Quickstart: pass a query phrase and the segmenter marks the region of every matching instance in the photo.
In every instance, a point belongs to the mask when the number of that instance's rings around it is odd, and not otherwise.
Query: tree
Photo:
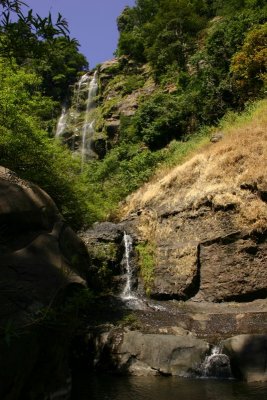
[[[0,17],[0,54],[11,61],[16,59],[16,63],[20,65],[27,65],[28,68],[38,73],[42,78],[42,84],[45,94],[53,97],[54,99],[62,101],[66,95],[69,85],[73,83],[76,79],[78,71],[88,68],[88,64],[86,58],[78,52],[79,43],[75,39],[71,39],[68,35],[68,25],[66,20],[59,13],[54,23],[50,12],[47,17],[42,18],[37,14],[36,16],[31,9],[25,14],[22,11],[22,5],[27,5],[23,2],[18,0],[2,0],[0,3],[1,10]]]
[[[66,218],[74,227],[80,226],[86,219],[86,187],[82,185],[80,175],[80,162],[78,158],[74,159],[69,151],[47,135],[42,127],[44,118],[50,113],[50,118],[54,108],[54,103],[50,98],[43,96],[39,89],[41,80],[39,76],[34,73],[29,73],[22,67],[10,66],[8,60],[0,59],[0,155],[1,165],[15,171],[22,178],[27,179],[39,185],[51,195]]]
[[[257,96],[263,87],[267,88],[267,22],[261,26],[258,26],[249,31],[246,36],[242,48],[233,57],[231,63],[231,70],[236,87],[241,97],[246,99],[250,95]]]

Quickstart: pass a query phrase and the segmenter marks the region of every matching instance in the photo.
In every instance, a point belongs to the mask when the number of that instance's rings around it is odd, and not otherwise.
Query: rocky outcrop
[[[89,285],[97,291],[104,293],[113,293],[117,294],[122,293],[127,278],[125,274],[127,269],[126,262],[124,235],[124,226],[121,224],[116,224],[109,222],[103,222],[101,223],[95,223],[92,228],[85,231],[79,232],[79,236],[81,237],[87,248],[88,253],[90,257],[90,266],[88,272]],[[135,252],[131,252],[130,262],[133,276],[132,277],[134,287],[137,287],[137,277],[138,267]]]
[[[251,381],[266,379],[265,363],[266,353],[266,326],[267,322],[266,303],[262,300],[250,303],[209,303],[188,301],[184,302],[173,301],[159,302],[139,298],[139,307],[135,308],[135,302],[131,310],[119,298],[109,297],[104,298],[95,305],[93,314],[89,321],[94,321],[94,325],[89,326],[87,333],[79,342],[80,354],[82,354],[82,360],[78,358],[75,364],[89,365],[94,369],[107,372],[140,376],[161,375],[170,375],[188,377],[209,377],[224,378],[235,377],[239,379]]]
[[[124,252],[123,235],[123,229],[118,225],[108,222],[97,223],[90,229],[79,234],[86,246],[90,257],[89,278],[90,286],[99,291],[112,290],[116,292],[119,290],[122,272],[122,268],[121,263],[123,259]]]
[[[236,134],[227,135],[218,143],[212,144],[199,155],[182,165],[175,168],[160,179],[146,185],[125,201],[125,216],[123,221],[127,226],[127,230],[134,233],[144,245],[148,244],[154,251],[153,257],[154,261],[153,274],[149,290],[152,297],[159,299],[185,299],[193,298],[198,301],[220,302],[225,301],[251,301],[259,298],[263,299],[267,297],[267,210],[265,196],[267,184],[264,172],[267,168],[264,151],[258,151],[266,141],[266,131],[263,127],[254,134],[251,126],[239,130]],[[141,261],[141,280],[146,267]],[[256,157],[261,167],[257,169],[255,162]]]
[[[137,331],[131,331],[116,328],[97,334],[90,334],[94,344],[96,357],[94,363],[97,368],[115,371],[120,373],[141,376],[158,375],[189,376],[194,372],[204,359],[209,349],[209,345],[204,341],[197,338],[191,335],[155,334],[147,334]]]
[[[67,358],[69,344],[73,328],[73,320],[68,322],[68,327],[63,328],[59,309],[63,311],[64,305],[75,291],[79,288],[83,288],[86,284],[89,262],[88,254],[82,242],[71,229],[65,223],[51,198],[42,190],[38,187],[17,177],[13,172],[1,167],[0,172],[0,333],[0,351],[1,355],[0,364],[0,399],[18,399],[22,394],[33,399],[42,399],[47,393],[55,391],[66,383],[69,378]]]

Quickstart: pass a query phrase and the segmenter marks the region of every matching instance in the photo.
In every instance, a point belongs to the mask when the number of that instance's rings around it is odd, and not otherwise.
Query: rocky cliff
[[[249,301],[259,298],[267,298],[267,277],[266,273],[267,253],[266,233],[267,221],[267,187],[266,174],[267,168],[266,159],[267,119],[260,109],[250,122],[245,122],[228,129],[224,134],[224,138],[220,141],[209,145],[184,164],[156,177],[152,182],[144,186],[127,200],[124,207],[124,220],[129,230],[134,232],[145,246],[149,246],[153,257],[154,263],[150,281],[147,285],[152,297],[160,299],[190,299],[216,302],[229,301]],[[145,265],[141,266],[141,277],[145,272]]]

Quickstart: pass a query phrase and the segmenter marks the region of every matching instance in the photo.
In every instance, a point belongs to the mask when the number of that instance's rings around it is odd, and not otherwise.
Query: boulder
[[[72,321],[63,331],[59,321],[53,320],[53,315],[60,319],[60,310],[64,304],[77,289],[85,287],[89,264],[88,254],[84,245],[71,228],[66,225],[56,206],[50,197],[41,189],[32,183],[21,180],[16,174],[0,166],[0,330],[1,335],[0,342],[0,395],[1,399],[13,400],[19,398],[22,394],[31,399],[39,399],[65,385],[69,377],[67,358],[69,344],[73,328]]]
[[[232,372],[235,377],[251,382],[256,381],[267,381],[267,335],[259,335],[246,334],[234,336],[222,342],[224,352],[230,357]]]
[[[209,348],[208,343],[193,336],[189,335],[153,334],[146,334],[139,331],[127,331],[114,328],[108,332],[104,332],[99,336],[95,338],[97,359],[96,357],[95,364],[98,368],[111,370],[123,373],[140,376],[157,375],[169,375],[185,377],[190,375],[196,370],[203,360]]]

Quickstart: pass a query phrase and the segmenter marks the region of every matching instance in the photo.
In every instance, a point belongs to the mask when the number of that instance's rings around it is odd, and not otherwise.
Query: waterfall
[[[67,119],[67,110],[65,106],[62,109],[61,115],[58,121],[57,127],[56,130],[55,137],[58,138],[61,136],[64,131],[66,127]]]
[[[75,114],[74,116],[71,112],[70,115],[71,117],[77,119],[77,117],[79,113],[79,107],[80,95],[82,87],[89,80],[89,76],[85,73],[79,80],[76,85],[75,96],[76,94],[75,105]],[[59,119],[57,125],[55,136],[55,138],[59,138],[64,132],[66,128],[68,116],[68,111],[66,106],[64,106],[63,105],[61,114]]]
[[[166,311],[165,307],[148,300],[141,296],[136,293],[133,289],[133,277],[134,272],[131,263],[131,255],[133,248],[133,242],[131,236],[124,232],[123,243],[124,241],[124,258],[126,269],[126,282],[122,292],[120,296],[121,298],[129,308],[134,309],[144,310],[153,309],[157,311]]]
[[[206,357],[201,367],[202,376],[204,377],[223,378],[230,378],[232,377],[229,357],[225,354],[222,353],[222,345],[218,345],[213,347],[210,355],[206,356]]]
[[[77,116],[79,113],[79,109],[80,95],[82,87],[83,84],[87,83],[88,79],[89,79],[89,75],[87,73],[83,75],[82,75],[77,84],[76,95],[76,99],[75,103],[76,105],[75,109]]]
[[[131,236],[126,234],[126,232],[124,232],[124,238],[123,238],[125,250],[125,254],[126,272],[126,283],[121,296],[123,300],[127,300],[136,299],[137,297],[133,294],[132,289],[132,280],[133,272],[130,263],[130,254],[132,250],[132,240]]]
[[[82,159],[82,170],[85,161],[86,155],[92,156],[93,152],[91,148],[92,139],[94,134],[94,120],[90,120],[90,111],[95,108],[95,97],[98,89],[97,76],[97,72],[96,70],[89,84],[88,89],[88,95],[86,109],[84,122],[82,130],[82,145],[81,149]]]

